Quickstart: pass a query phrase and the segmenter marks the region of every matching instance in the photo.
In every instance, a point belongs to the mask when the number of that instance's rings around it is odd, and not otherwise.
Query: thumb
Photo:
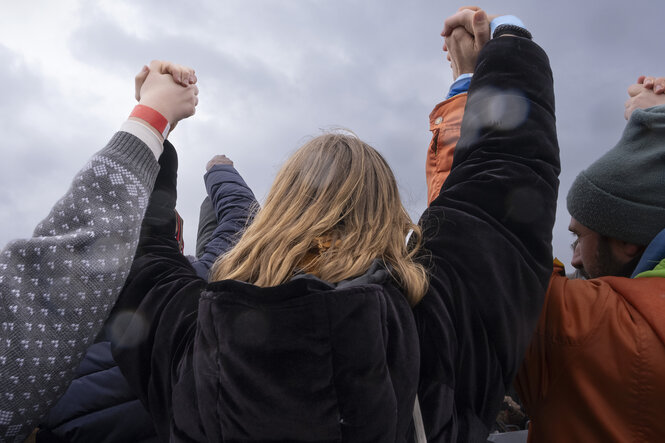
[[[644,88],[641,84],[633,84],[628,87],[628,96],[633,97],[639,94]]]
[[[487,14],[482,10],[480,10],[475,12],[472,23],[473,31],[475,42],[476,49],[480,49],[489,41],[490,37],[490,25],[489,20]]]
[[[140,99],[140,91],[141,87],[145,81],[149,73],[150,72],[148,67],[144,65],[141,71],[136,75],[135,80],[135,97],[138,102]]]

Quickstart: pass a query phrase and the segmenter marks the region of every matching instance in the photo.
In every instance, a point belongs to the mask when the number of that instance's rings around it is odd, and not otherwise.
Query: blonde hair
[[[264,287],[282,284],[299,271],[309,272],[326,281],[334,283],[364,274],[376,258],[384,262],[411,304],[416,304],[427,290],[428,278],[424,267],[413,260],[423,238],[420,228],[412,222],[401,202],[395,178],[389,166],[377,151],[353,135],[338,133],[328,133],[312,139],[300,148],[281,168],[262,208],[231,250],[218,258],[211,271],[211,280],[236,279]],[[415,246],[407,249],[406,236],[412,231],[410,244]]]

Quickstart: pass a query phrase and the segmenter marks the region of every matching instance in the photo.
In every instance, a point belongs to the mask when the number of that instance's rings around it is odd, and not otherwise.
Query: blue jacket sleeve
[[[244,228],[251,220],[253,210],[256,206],[256,199],[252,191],[234,167],[229,165],[215,165],[205,174],[204,179],[207,191],[216,213],[218,224],[211,236],[210,240],[205,246],[203,254],[192,264],[198,275],[207,279],[210,269],[219,255],[223,254],[231,248]]]

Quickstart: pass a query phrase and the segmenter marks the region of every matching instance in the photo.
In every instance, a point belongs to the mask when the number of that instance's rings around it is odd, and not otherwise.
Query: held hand
[[[642,84],[645,88],[653,90],[654,93],[659,94],[665,93],[665,77],[660,77],[656,78],[651,76],[640,76],[637,81],[638,84]]]
[[[197,80],[194,69],[181,65],[166,61],[154,61],[151,63],[152,69],[158,69],[158,72],[162,74],[170,74],[173,78],[175,82],[183,86],[187,86],[191,84],[195,84]],[[151,69],[145,65],[135,78],[135,97],[138,102],[140,99],[140,90],[148,75]]]
[[[216,155],[207,163],[206,167],[206,171],[208,171],[214,166],[219,164],[224,165],[228,165],[233,166],[233,161],[224,155]]]
[[[482,35],[476,35],[477,30],[482,33],[486,30],[482,29],[474,29],[473,22],[473,17],[476,12],[483,11],[482,9],[476,6],[465,6],[460,8],[459,8],[457,13],[447,18],[444,23],[444,28],[441,34],[444,37],[449,36],[454,28],[459,27],[463,27],[468,33],[476,36],[477,37],[483,37],[484,43],[486,43],[491,37],[489,34],[489,23],[495,18],[500,16],[496,14],[490,15],[486,14],[488,22],[488,27],[486,28],[487,34],[484,38]]]
[[[466,73],[473,73],[479,53],[482,48],[490,39],[490,21],[485,11],[479,10],[464,9],[447,19],[444,24],[444,29],[441,34],[445,39],[443,50],[448,52],[447,59],[450,60],[454,79],[460,75]]]
[[[149,71],[143,83],[140,88],[139,94],[140,98],[139,103],[150,107],[161,113],[173,126],[179,121],[192,115],[195,113],[195,108],[198,103],[198,87],[194,84],[189,84],[185,86],[180,85],[175,82],[171,74],[161,74],[161,62],[153,61],[150,65]]]
[[[626,100],[624,117],[628,120],[635,109],[642,109],[665,104],[665,94],[655,92],[655,86],[665,82],[665,78],[652,79],[650,85],[653,90],[648,87],[644,84],[640,83],[640,80],[645,81],[643,77],[638,78],[638,83],[629,86],[628,91],[630,98]]]
[[[457,79],[461,74],[468,73],[473,73],[478,55],[473,53],[473,37],[462,28],[460,27],[453,30],[450,36],[445,37],[443,50],[448,52],[446,59],[450,61],[450,65],[452,72],[453,80]]]

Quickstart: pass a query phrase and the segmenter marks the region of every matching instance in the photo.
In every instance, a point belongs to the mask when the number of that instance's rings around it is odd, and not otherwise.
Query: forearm
[[[205,177],[206,188],[217,216],[218,223],[204,249],[204,253],[194,265],[197,270],[207,273],[218,256],[228,251],[237,240],[238,236],[251,220],[252,214],[257,203],[254,194],[236,170],[230,165],[217,165],[212,167]]]
[[[165,437],[164,422],[168,429],[168,416],[171,406],[172,362],[178,359],[183,351],[181,344],[187,341],[196,323],[199,296],[206,283],[196,275],[187,258],[180,253],[175,235],[175,217],[177,170],[177,156],[174,147],[166,141],[160,161],[161,168],[142,224],[139,244],[134,261],[116,307],[116,312],[121,313],[130,319],[125,329],[113,334],[111,338],[114,357],[133,390],[148,408],[159,432]],[[155,401],[152,395],[158,395],[159,400]]]
[[[466,63],[467,68],[460,73],[451,86],[445,100],[436,106],[430,115],[430,130],[434,134],[428,150],[426,168],[426,177],[428,188],[428,206],[438,195],[442,185],[448,177],[451,169],[454,150],[460,136],[461,124],[467,99],[467,94],[473,74],[475,70],[476,59],[472,57],[468,61],[475,60],[472,64]],[[490,34],[494,34],[497,28],[502,25],[519,26],[526,35],[528,32],[519,18],[512,15],[494,16],[489,24],[490,28]]]
[[[421,220],[425,239],[423,259],[430,269],[430,291],[414,311],[419,325],[422,353],[433,357],[424,358],[421,377],[424,384],[419,394],[428,432],[439,433],[451,417],[427,416],[427,410],[436,411],[441,395],[455,395],[458,412],[469,408],[488,426],[495,417],[503,394],[502,382],[507,385],[515,374],[536,323],[551,270],[551,231],[554,221],[558,182],[559,160],[555,128],[553,86],[547,57],[539,47],[528,39],[506,36],[489,42],[482,52],[471,84],[459,141],[456,146],[452,169],[439,194]],[[459,373],[458,365],[462,365],[462,370],[476,373]],[[498,109],[506,112],[491,113]]]
[[[0,435],[10,440],[12,435],[26,435],[52,403],[64,392],[85,349],[99,331],[125,281],[139,237],[139,228],[158,169],[154,154],[135,137],[125,132],[118,132],[106,147],[94,156],[75,177],[69,190],[37,227],[32,238],[14,241],[2,250],[0,257],[0,279],[2,339],[0,343],[0,389],[3,393],[0,410],[9,412],[12,416],[0,425]]]
[[[432,207],[445,207],[449,214],[459,213],[461,225],[471,232],[448,237],[446,241],[448,248],[455,251],[461,249],[459,265],[471,270],[472,275],[486,275],[482,282],[469,280],[470,293],[477,299],[477,308],[501,337],[510,330],[525,341],[534,326],[551,270],[551,230],[554,222],[558,182],[559,163],[554,112],[553,84],[547,56],[536,44],[524,38],[502,37],[489,42],[481,54],[471,86],[460,139],[457,145],[451,173]],[[479,251],[473,247],[475,234],[462,218],[472,218],[477,230],[485,232],[489,243],[479,245]],[[524,291],[522,280],[528,276],[533,285],[530,291]],[[511,322],[511,317],[528,318],[528,324]],[[491,113],[498,107],[503,113]],[[512,255],[516,261],[507,260]]]

